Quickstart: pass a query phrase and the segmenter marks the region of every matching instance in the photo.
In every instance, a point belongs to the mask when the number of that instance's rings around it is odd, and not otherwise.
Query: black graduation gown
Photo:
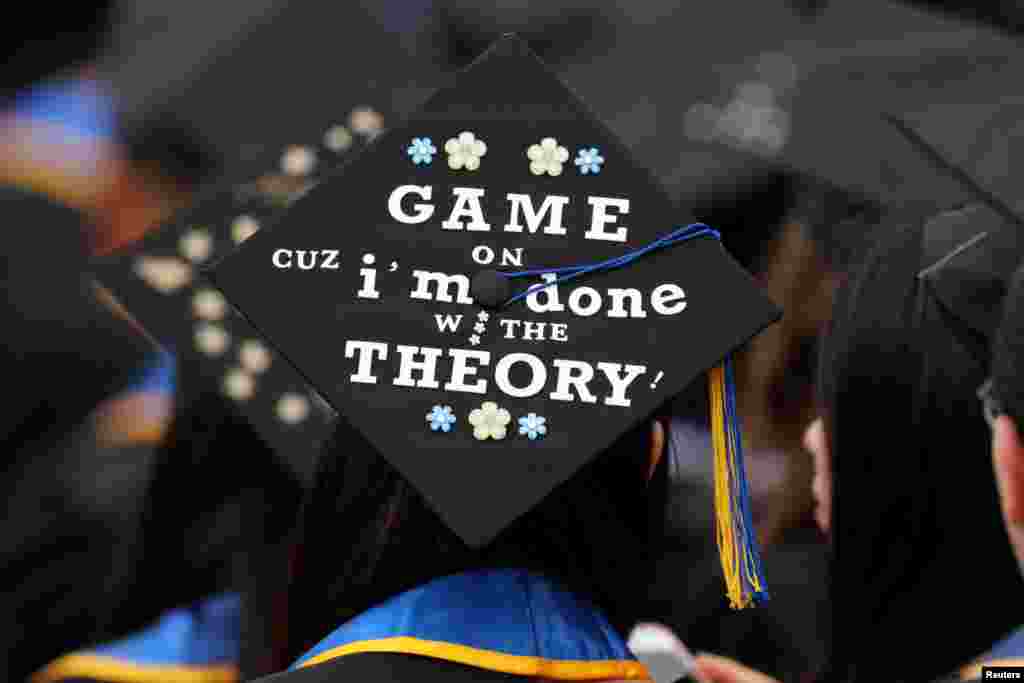
[[[522,681],[533,681],[537,679],[480,669],[454,662],[412,655],[387,653],[365,653],[341,657],[315,666],[284,672],[260,679],[260,683],[337,683],[351,681],[376,681],[394,683],[430,683],[434,681],[448,683],[512,683]]]
[[[0,606],[0,664],[7,680],[20,680],[58,654],[81,644],[97,625],[119,549],[133,547],[134,520],[109,513],[108,506],[92,504],[113,493],[90,489],[89,446],[75,431],[98,403],[129,383],[155,350],[140,332],[97,300],[85,271],[84,235],[88,223],[80,213],[42,196],[12,187],[0,187],[0,219],[5,243],[0,251],[0,371],[6,394],[0,414],[0,450],[3,454],[3,474],[0,484],[3,512],[0,516],[0,576],[5,596]]]

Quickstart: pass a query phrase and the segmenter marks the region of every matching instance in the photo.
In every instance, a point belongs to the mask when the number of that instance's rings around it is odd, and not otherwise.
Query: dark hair
[[[298,656],[334,628],[384,600],[439,577],[475,569],[508,567],[537,571],[557,581],[582,598],[591,600],[620,632],[627,632],[643,611],[664,515],[667,458],[663,458],[650,484],[645,481],[650,439],[650,423],[643,421],[482,548],[472,549],[447,527],[419,493],[364,440],[348,428],[340,428],[327,447],[306,506],[300,537],[301,559],[292,582],[289,625],[289,655]]]
[[[1024,268],[1019,268],[1014,275],[1004,305],[1002,322],[995,336],[993,347],[992,374],[994,390],[1003,411],[1014,420],[1018,428],[1024,428]]]
[[[4,100],[22,89],[68,69],[82,65],[93,59],[104,45],[113,16],[114,4],[111,0],[87,1],[67,4],[59,13],[44,4],[22,4],[17,20],[12,18],[4,22],[0,52],[0,107]]]
[[[951,319],[916,276],[921,266],[923,227],[919,224],[888,233],[838,292],[830,331],[823,346],[819,388],[833,462],[833,552],[830,589],[837,625],[827,680],[930,680],[966,663],[1019,622],[1019,608],[1024,592],[1002,523],[988,453],[988,433],[975,392],[985,379],[988,365],[983,340]]]

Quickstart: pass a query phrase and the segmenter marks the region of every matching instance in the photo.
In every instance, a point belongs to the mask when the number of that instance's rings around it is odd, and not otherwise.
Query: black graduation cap
[[[652,175],[632,162],[626,149],[516,37],[505,36],[404,123],[381,136],[366,151],[292,205],[274,230],[259,234],[211,268],[209,275],[229,300],[316,387],[352,430],[391,462],[468,545],[482,546],[709,367],[717,438],[716,468],[723,478],[717,518],[733,604],[744,605],[763,592],[745,492],[728,354],[781,315],[777,308],[723,249],[716,232],[704,225],[685,225]]]
[[[985,23],[1010,33],[1021,33],[1024,29],[1024,10],[1017,3],[1006,0],[973,0],[969,2],[961,0],[902,0],[907,5],[962,18],[969,21]],[[789,4],[797,11],[807,18],[812,18],[823,12],[831,5],[841,4],[836,0],[789,0]]]
[[[300,482],[310,482],[320,443],[333,431],[336,414],[289,364],[284,361],[202,276],[202,268],[228,253],[260,230],[269,228],[296,198],[314,186],[327,169],[337,166],[347,156],[357,152],[382,130],[383,122],[379,112],[359,105],[333,125],[305,136],[293,133],[292,143],[282,147],[272,165],[264,172],[241,183],[216,186],[205,192],[195,204],[137,243],[95,260],[93,267],[98,278],[154,337],[177,354],[178,360],[213,382],[287,465]],[[352,119],[365,125],[352,127]]]
[[[1012,275],[1024,257],[1024,242],[1021,238],[1021,226],[1008,220],[993,208],[978,202],[960,209],[942,213],[926,222],[922,266],[919,277],[925,283],[926,289],[955,320],[989,342],[993,338],[1001,318],[1003,300],[1007,293]]]
[[[983,145],[981,132],[1001,102],[1005,101],[1019,79],[1021,56],[1019,44],[989,27],[899,4],[876,0],[867,2],[833,2],[815,23],[813,39],[793,42],[788,48],[803,73],[791,105],[790,135],[782,155],[788,163],[850,189],[861,191],[891,206],[929,202],[936,208],[948,208],[972,199],[972,192],[956,177],[937,165],[892,122],[905,121],[960,164]]]

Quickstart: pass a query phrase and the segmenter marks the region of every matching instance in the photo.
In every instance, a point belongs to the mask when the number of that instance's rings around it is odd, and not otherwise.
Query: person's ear
[[[812,422],[805,431],[803,442],[804,447],[812,456],[813,465],[812,496],[815,502],[814,518],[822,532],[826,534],[830,532],[832,513],[832,469],[827,436],[825,431],[823,418],[819,417]]]
[[[652,424],[652,428],[648,466],[647,479],[648,483],[653,477],[654,473],[664,454],[666,442],[666,435],[665,430],[660,421],[654,420]]]
[[[993,456],[1003,513],[1008,525],[1024,525],[1024,444],[1021,440],[1020,434],[1014,421],[1008,415],[999,415],[993,424]]]

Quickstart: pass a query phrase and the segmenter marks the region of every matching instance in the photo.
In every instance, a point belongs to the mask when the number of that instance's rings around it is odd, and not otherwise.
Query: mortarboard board
[[[1000,0],[974,0],[970,2],[959,0],[903,0],[904,4],[965,19],[969,21],[985,23],[1006,32],[1018,34],[1024,31],[1024,12],[1017,3]],[[808,12],[812,16],[823,11],[830,5],[839,4],[833,0],[790,0],[793,5]]]
[[[194,204],[138,242],[94,260],[93,269],[97,277],[160,343],[175,351],[179,362],[193,368],[231,401],[301,483],[310,481],[319,445],[334,429],[335,413],[290,365],[281,361],[260,336],[200,274],[201,265],[231,251],[259,230],[272,225],[293,200],[314,185],[324,172],[363,147],[382,130],[383,116],[373,108],[358,105],[334,125],[312,136],[294,135],[265,173],[238,184],[225,183],[208,189]]]
[[[814,40],[793,41],[788,49],[804,71],[792,105],[791,135],[783,154],[788,163],[825,178],[842,187],[859,190],[891,206],[930,202],[935,209],[952,207],[973,198],[970,190],[956,177],[936,165],[891,121],[896,118],[910,123],[939,147],[977,148],[979,121],[984,122],[985,106],[1005,99],[1019,62],[1019,45],[986,26],[975,25],[951,16],[932,13],[900,3],[872,0],[860,3],[834,1],[814,24]]]
[[[922,268],[919,275],[927,290],[955,320],[990,343],[995,333],[1002,313],[1002,302],[1008,290],[1011,277],[1024,256],[1019,225],[1008,221],[995,210],[982,204],[972,204],[958,210],[945,212],[929,220],[925,226]]]
[[[672,204],[652,176],[633,162],[625,148],[515,36],[506,36],[425,103],[407,122],[379,136],[371,146],[292,205],[274,230],[262,232],[209,268],[208,275],[229,300],[340,414],[352,437],[378,451],[418,490],[446,524],[470,546],[482,546],[706,370],[710,369],[716,449],[718,531],[732,603],[741,607],[764,594],[749,515],[728,358],[730,352],[779,317],[779,311],[723,249],[714,230],[702,225],[680,227]]]

